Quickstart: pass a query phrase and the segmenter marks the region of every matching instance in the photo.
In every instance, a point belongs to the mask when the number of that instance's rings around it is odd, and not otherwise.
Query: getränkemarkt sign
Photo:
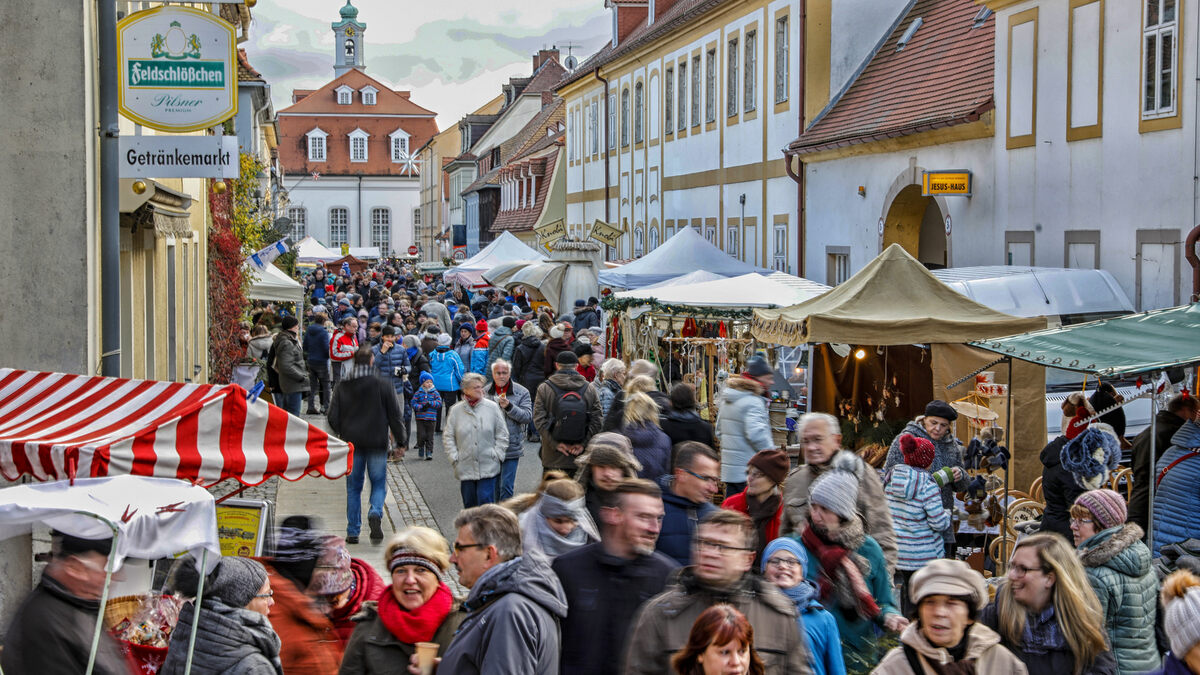
[[[236,39],[233,27],[216,15],[188,7],[162,6],[133,14],[118,23],[119,107],[122,114],[140,124],[163,132],[185,132],[202,130],[217,125],[233,116],[237,112]]]

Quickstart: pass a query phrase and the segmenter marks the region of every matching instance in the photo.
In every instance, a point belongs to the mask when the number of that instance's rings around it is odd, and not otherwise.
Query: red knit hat
[[[477,323],[475,327],[477,332],[485,332],[488,330],[488,326],[487,321],[481,319]]]
[[[910,433],[904,433],[899,438],[899,446],[906,464],[917,468],[928,469],[932,463],[935,456],[935,447],[929,439],[915,436]]]
[[[1080,406],[1074,415],[1070,420],[1066,428],[1062,431],[1068,440],[1073,439],[1079,435],[1088,428],[1088,423],[1084,421],[1091,416],[1085,407]]]

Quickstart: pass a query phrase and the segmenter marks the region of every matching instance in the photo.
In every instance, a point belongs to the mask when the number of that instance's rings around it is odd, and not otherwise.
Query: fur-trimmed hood
[[[765,391],[764,386],[752,378],[741,376],[730,378],[726,384],[726,390],[739,391],[761,396]]]
[[[1142,528],[1134,523],[1126,523],[1119,526],[1103,530],[1082,543],[1079,547],[1081,563],[1086,567],[1096,567],[1105,566],[1129,577],[1141,577],[1150,571],[1151,563],[1151,556],[1148,548],[1143,545],[1139,546],[1144,535]]]

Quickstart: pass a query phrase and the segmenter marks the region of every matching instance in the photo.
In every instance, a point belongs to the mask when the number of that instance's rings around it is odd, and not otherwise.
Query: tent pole
[[[1157,409],[1158,401],[1157,396],[1151,395],[1150,451],[1148,460],[1150,464],[1149,476],[1147,532],[1146,533],[1148,545],[1152,556],[1154,551],[1154,499],[1156,484],[1156,477],[1155,472],[1157,461],[1156,439],[1157,435]]]
[[[190,633],[184,675],[190,675],[194,653],[194,647],[198,630],[199,616],[206,577],[207,563],[207,557],[208,549],[203,549],[202,554],[197,592],[194,604],[193,620]]]
[[[84,675],[92,675],[98,650],[100,638],[104,627],[104,615],[109,596],[112,577],[114,571],[114,555],[117,549],[119,534],[118,528],[110,522],[98,517],[113,530],[113,544],[105,566],[105,580],[100,600],[87,668]]]
[[[1003,520],[1001,531],[1001,536],[1007,538],[1008,534],[1009,496],[1011,474],[1013,470],[1015,456],[1013,426],[1013,358],[1007,357],[1008,373],[1007,400],[1006,441],[1010,450],[1007,465],[1005,469],[1004,503]],[[1007,553],[1010,549],[1002,544],[1002,549]],[[1006,559],[1004,567],[1008,565]]]

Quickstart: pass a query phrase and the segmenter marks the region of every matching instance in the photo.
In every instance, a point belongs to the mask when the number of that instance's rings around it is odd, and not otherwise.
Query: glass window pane
[[[1145,37],[1144,52],[1144,98],[1143,109],[1147,114],[1156,111],[1156,98],[1155,94],[1156,80],[1156,58],[1157,52],[1155,36],[1151,35]]]
[[[1146,0],[1145,9],[1145,15],[1146,27],[1152,27],[1158,25],[1159,21],[1159,4],[1160,0]]]
[[[684,130],[687,125],[688,82],[687,75],[687,63],[682,61],[679,65],[678,115],[678,130]],[[693,115],[697,114],[693,110]]]
[[[1174,35],[1170,32],[1163,32],[1160,37],[1160,76],[1159,103],[1158,108],[1162,110],[1169,109],[1173,106],[1172,86],[1173,74],[1173,59]]]
[[[1175,0],[1162,0],[1161,23],[1170,23],[1175,21],[1175,15],[1176,11],[1175,4]]]
[[[674,89],[674,69],[668,68],[665,72],[664,111],[664,131],[669,133],[673,129]]]

